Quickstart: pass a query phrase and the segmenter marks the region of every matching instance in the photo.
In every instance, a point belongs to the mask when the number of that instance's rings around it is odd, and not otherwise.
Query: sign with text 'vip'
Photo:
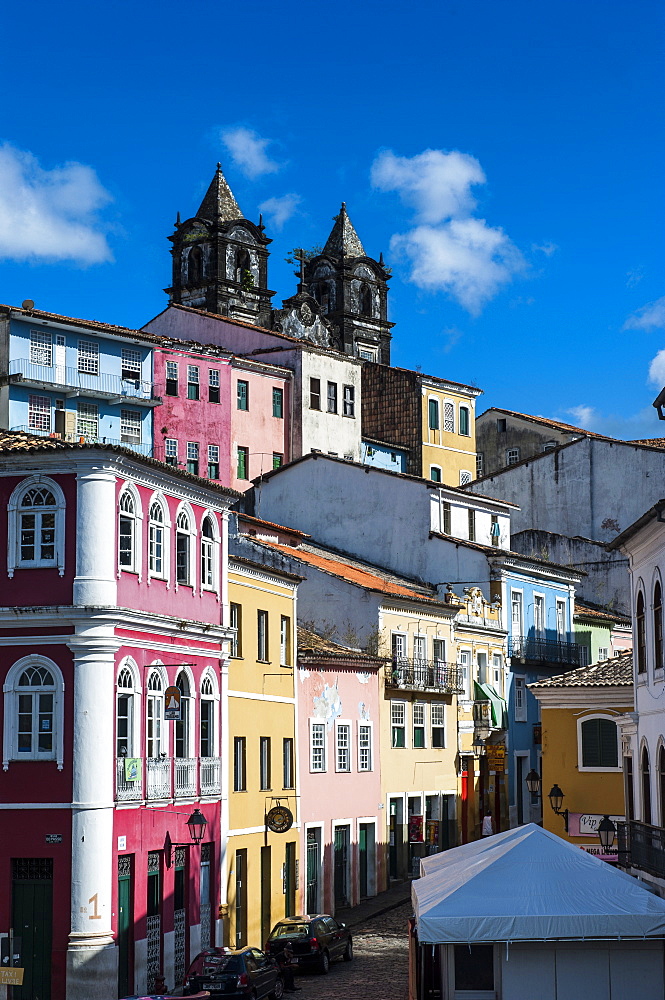
[[[166,721],[181,721],[181,693],[179,688],[175,686],[168,686],[165,692],[165,709],[164,716]]]

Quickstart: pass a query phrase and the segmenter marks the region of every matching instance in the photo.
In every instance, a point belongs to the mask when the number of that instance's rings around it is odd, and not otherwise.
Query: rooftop
[[[344,646],[324,637],[309,629],[299,625],[297,630],[298,636],[298,655],[307,657],[318,656],[324,656],[328,658],[351,659],[376,666],[384,658],[365,653],[358,649]]]
[[[629,617],[599,606],[577,600],[575,602],[575,616],[608,621],[624,624],[630,624],[630,619]]]
[[[528,685],[531,689],[554,688],[604,687],[624,686],[633,688],[633,666],[632,651],[626,651],[614,657],[589,665]]]

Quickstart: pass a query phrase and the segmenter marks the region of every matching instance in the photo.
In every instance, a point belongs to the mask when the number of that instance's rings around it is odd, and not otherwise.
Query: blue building
[[[398,447],[367,438],[363,438],[361,448],[361,460],[363,464],[370,465],[374,467],[402,473],[407,472],[407,451]]]
[[[493,593],[500,594],[508,633],[505,686],[508,720],[506,755],[510,826],[540,821],[542,817],[542,801],[528,793],[526,777],[533,768],[541,775],[540,706],[527,687],[531,683],[587,664],[587,648],[575,642],[574,623],[575,584],[580,580],[580,572],[544,560],[523,556],[513,552],[499,552],[489,558]]]
[[[162,401],[155,396],[152,378],[152,337],[121,327],[60,316],[31,308],[26,302],[22,308],[0,306],[0,427],[60,438],[64,440],[121,444],[148,456],[152,456],[153,410]]]

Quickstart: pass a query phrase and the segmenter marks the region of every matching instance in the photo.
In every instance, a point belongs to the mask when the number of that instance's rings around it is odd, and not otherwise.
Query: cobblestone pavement
[[[369,919],[363,924],[353,929],[354,959],[349,963],[337,961],[332,964],[328,975],[306,974],[298,977],[295,983],[303,989],[298,1000],[407,1000],[408,990],[408,950],[407,921],[413,910],[409,901],[388,912]]]

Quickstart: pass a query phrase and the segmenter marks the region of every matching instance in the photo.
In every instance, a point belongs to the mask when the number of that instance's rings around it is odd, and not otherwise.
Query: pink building
[[[0,928],[20,927],[27,978],[14,996],[98,1000],[149,990],[161,973],[170,987],[181,981],[189,958],[218,937],[217,912],[226,895],[217,875],[226,842],[225,775],[221,758],[228,610],[226,568],[227,511],[235,493],[121,448],[80,446],[5,432],[0,439],[0,542],[8,555],[0,612],[4,701],[2,717],[3,766],[1,784],[3,844],[0,883]],[[187,820],[198,810],[206,820],[200,843],[191,838]],[[180,702],[180,721],[166,721],[166,710],[172,701]]]
[[[301,855],[306,876],[300,880],[302,913],[334,913],[341,908],[356,905],[365,897],[376,895],[386,876],[379,868],[384,853],[376,842],[386,822],[379,822],[381,803],[381,780],[379,754],[379,670],[384,660],[336,644],[300,626],[298,630],[298,735],[302,836]]]
[[[248,489],[251,480],[290,461],[292,457],[292,384],[293,374],[289,369],[251,359],[232,357],[230,413],[231,417],[230,487],[241,491]]]

